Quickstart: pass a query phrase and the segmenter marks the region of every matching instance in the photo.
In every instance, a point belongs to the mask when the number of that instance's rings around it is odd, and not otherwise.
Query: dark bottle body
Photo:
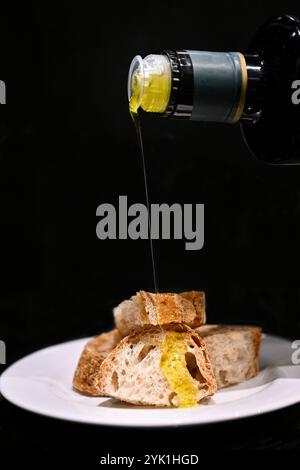
[[[250,44],[247,54],[257,57],[262,67],[261,77],[254,78],[252,83],[248,82],[248,91],[245,106],[244,114],[241,120],[241,127],[246,142],[249,148],[256,157],[269,163],[290,164],[300,164],[300,106],[297,102],[297,82],[300,78],[300,23],[298,18],[286,15],[273,19],[262,26]],[[247,114],[260,109],[258,119],[247,120]]]

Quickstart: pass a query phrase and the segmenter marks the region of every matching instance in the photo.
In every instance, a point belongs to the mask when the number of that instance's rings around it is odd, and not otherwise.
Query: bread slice
[[[261,338],[261,329],[257,327],[233,326],[211,325],[204,325],[194,330],[203,340],[207,352],[218,389],[242,382],[256,376],[259,370],[259,354]],[[106,368],[101,367],[102,363],[115,348],[122,338],[118,331],[115,329],[109,332],[101,334],[88,342],[83,351],[79,360],[73,381],[73,385],[75,389],[88,395],[97,396],[109,395],[110,393],[104,391],[104,376]],[[163,331],[169,329],[166,326]],[[178,324],[177,329],[181,327]]]
[[[261,339],[261,329],[257,327],[235,326],[209,325],[205,325],[195,330],[201,337],[205,344],[217,384],[218,389],[242,382],[256,376],[259,370],[259,354]]]
[[[80,357],[73,379],[73,385],[76,390],[88,395],[96,396],[99,395],[99,389],[98,384],[100,367],[103,361],[119,342],[121,338],[117,328],[106,333],[104,333],[94,338],[87,343]]]
[[[179,325],[175,327],[149,327],[124,338],[118,345],[106,358],[101,364],[99,374],[99,394],[113,397],[117,399],[137,405],[149,405],[161,407],[180,406],[193,406],[216,391],[216,384],[207,355],[206,347],[200,336],[187,327]]]
[[[172,293],[156,293],[156,294],[140,291],[129,299],[124,301],[114,309],[115,324],[123,337],[146,326],[154,325],[179,324],[183,323],[193,328],[197,327],[204,324],[206,319],[205,314],[205,296],[204,292],[191,291],[178,294]]]

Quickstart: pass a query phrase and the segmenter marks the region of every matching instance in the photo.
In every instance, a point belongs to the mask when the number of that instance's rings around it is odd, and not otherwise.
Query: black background
[[[0,45],[1,49],[0,77],[7,85],[7,105],[0,107],[0,338],[6,342],[8,365],[26,353],[62,341],[94,334],[112,327],[111,307],[140,289],[153,290],[149,243],[145,241],[115,240],[99,241],[96,236],[96,207],[103,202],[117,204],[119,195],[127,195],[129,203],[145,202],[142,168],[132,123],[129,116],[126,87],[129,63],[135,54],[159,53],[162,49],[244,50],[257,27],[271,16],[283,13],[299,14],[297,1],[258,2],[241,0],[221,2],[171,2],[83,3],[79,5],[68,2],[16,5],[12,11],[1,11]],[[300,294],[299,281],[300,259],[300,167],[268,166],[254,159],[245,146],[238,126],[172,121],[142,114],[151,202],[205,203],[205,244],[201,252],[185,251],[183,241],[155,241],[159,290],[206,289],[208,322],[256,323],[269,332],[298,340],[300,333]],[[25,449],[50,454],[67,442],[92,446],[90,456],[101,456],[112,446],[117,451],[128,432],[57,422],[18,410],[2,400],[0,404],[0,446],[7,450]],[[184,437],[193,452],[208,448],[213,436],[227,436],[217,440],[219,448],[300,448],[300,409],[296,406],[258,419],[201,428],[202,442],[191,448],[192,430],[167,432],[169,448]],[[150,433],[152,450],[162,444],[155,433]],[[145,430],[132,437],[148,435]],[[259,419],[260,432],[254,433]]]

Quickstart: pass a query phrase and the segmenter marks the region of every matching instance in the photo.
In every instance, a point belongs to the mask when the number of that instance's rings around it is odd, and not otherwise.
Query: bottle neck
[[[171,89],[169,103],[163,115],[170,118],[229,123],[235,123],[241,121],[256,121],[262,112],[265,76],[263,63],[257,54],[243,54],[236,52],[222,52],[184,51],[165,51],[164,54],[168,57],[172,73]]]
[[[171,90],[169,102],[164,114],[165,117],[181,119],[190,119],[193,110],[194,94],[194,72],[191,58],[187,51],[183,50],[174,51],[169,50],[162,52],[168,57],[170,64],[172,73],[171,74]]]

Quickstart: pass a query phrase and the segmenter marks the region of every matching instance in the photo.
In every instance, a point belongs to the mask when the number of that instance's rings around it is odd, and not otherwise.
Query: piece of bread
[[[261,337],[261,329],[257,327],[223,326],[221,325],[205,325],[193,330],[202,337],[206,347],[213,372],[219,389],[228,386],[236,384],[256,376],[259,370],[258,362]],[[83,393],[94,396],[106,395],[99,385],[102,381],[103,371],[100,367],[105,358],[109,355],[121,340],[121,336],[116,329],[96,337],[87,344],[82,353],[74,376],[73,385],[77,390]]]
[[[259,371],[259,354],[261,338],[261,329],[257,327],[235,326],[209,325],[204,325],[195,330],[203,339],[206,346],[218,388],[221,388],[242,382],[256,376]]]
[[[87,343],[80,357],[73,379],[73,385],[76,390],[89,395],[95,396],[99,395],[99,389],[98,384],[100,367],[103,361],[119,342],[121,337],[117,329],[115,329],[95,337]]]
[[[101,364],[99,374],[99,394],[113,397],[117,399],[137,405],[149,405],[161,407],[180,406],[193,406],[203,399],[213,394],[216,390],[216,384],[207,355],[206,347],[200,336],[182,325],[175,326],[170,327],[149,327],[124,338],[118,345],[106,358]]]
[[[191,291],[178,294],[172,293],[159,293],[155,294],[141,291],[129,299],[124,301],[114,309],[115,324],[123,337],[146,326],[154,325],[179,324],[183,323],[193,328],[203,325],[206,321],[205,312],[205,296],[204,292]]]

